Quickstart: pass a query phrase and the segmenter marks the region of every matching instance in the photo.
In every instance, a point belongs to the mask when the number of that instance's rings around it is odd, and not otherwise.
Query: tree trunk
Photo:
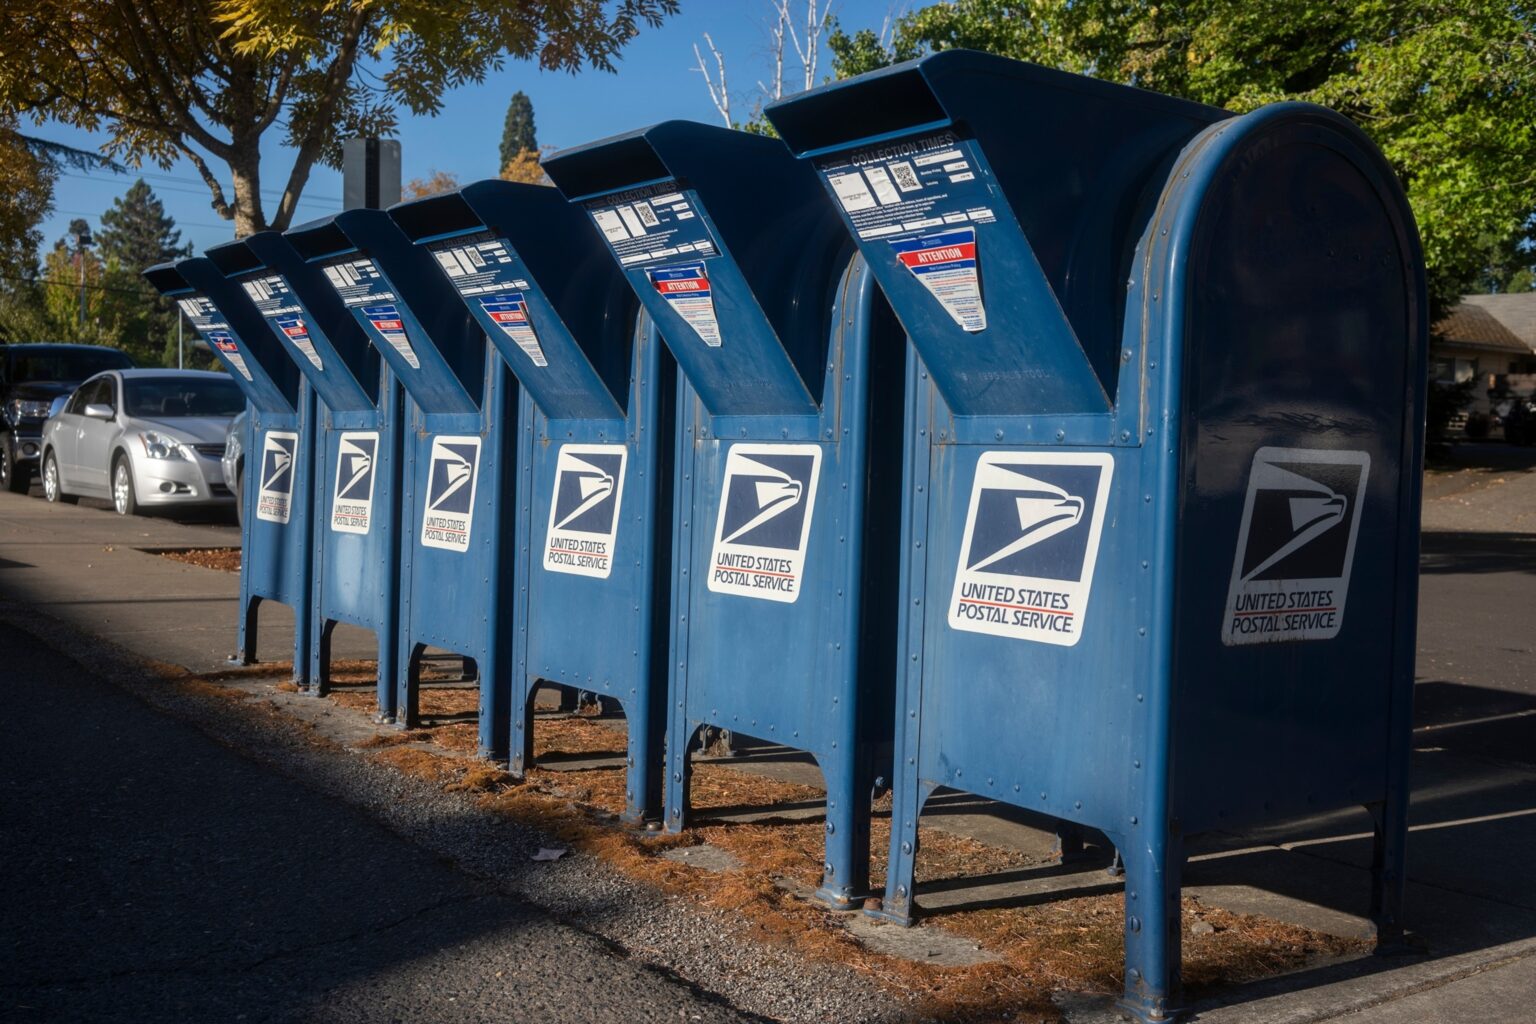
[[[259,137],[247,140],[237,139],[229,163],[233,180],[233,185],[236,238],[242,238],[267,228],[260,189],[260,162]]]

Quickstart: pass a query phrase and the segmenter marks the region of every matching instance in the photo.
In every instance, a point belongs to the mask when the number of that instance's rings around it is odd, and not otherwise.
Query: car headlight
[[[180,441],[168,435],[153,431],[139,432],[139,436],[147,457],[153,459],[190,459],[189,453]]]
[[[47,418],[51,402],[42,400],[14,399],[5,405],[5,418],[10,425],[14,426],[24,419],[35,418]]]

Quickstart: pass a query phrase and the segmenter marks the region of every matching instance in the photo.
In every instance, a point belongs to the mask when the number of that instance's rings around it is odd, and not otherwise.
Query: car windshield
[[[33,352],[13,352],[10,359],[9,378],[12,382],[51,381],[80,381],[106,370],[131,368],[133,364],[129,356],[115,350],[103,348],[98,351],[82,350],[64,350]]]
[[[128,416],[158,418],[205,416],[233,416],[243,409],[245,401],[242,391],[231,381],[208,378],[165,377],[125,377],[123,381],[125,408]]]

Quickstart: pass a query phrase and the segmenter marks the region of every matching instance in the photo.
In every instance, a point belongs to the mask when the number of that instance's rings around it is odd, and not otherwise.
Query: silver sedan
[[[83,383],[44,425],[42,467],[44,497],[51,502],[75,502],[81,496],[109,498],[118,514],[130,515],[147,506],[232,504],[234,497],[223,481],[221,462],[228,423],[246,405],[241,391],[227,374],[216,372],[147,369],[103,372]]]

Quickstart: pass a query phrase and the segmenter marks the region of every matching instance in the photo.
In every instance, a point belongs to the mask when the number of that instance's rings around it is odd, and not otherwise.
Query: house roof
[[[1520,337],[1493,312],[1477,300],[1490,299],[1524,298],[1524,296],[1501,296],[1467,296],[1432,327],[1432,335],[1439,346],[1459,347],[1502,351],[1524,355],[1532,354],[1532,345]],[[1533,306],[1533,329],[1536,329],[1536,306]]]
[[[1463,296],[1463,302],[1483,309],[1494,316],[1500,323],[1529,347],[1536,349],[1536,290],[1527,292],[1485,295],[1473,295]]]

